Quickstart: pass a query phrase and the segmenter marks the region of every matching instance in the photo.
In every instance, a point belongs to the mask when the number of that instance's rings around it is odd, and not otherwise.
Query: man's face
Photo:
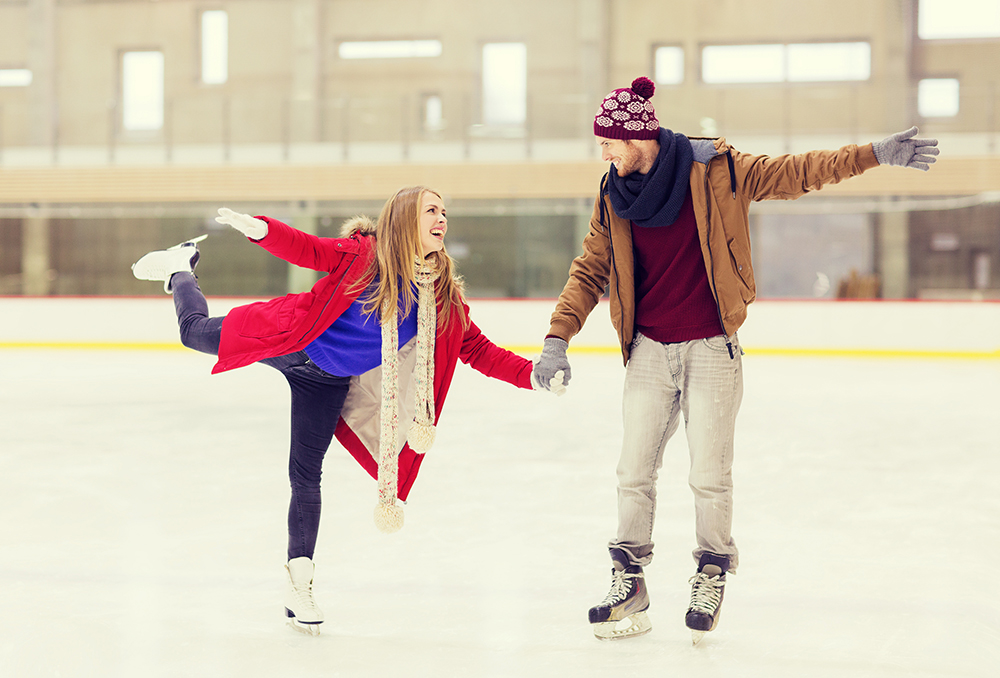
[[[613,163],[619,177],[623,177],[635,171],[639,167],[640,153],[639,148],[629,140],[613,139],[598,137],[597,141],[602,151],[602,160]]]

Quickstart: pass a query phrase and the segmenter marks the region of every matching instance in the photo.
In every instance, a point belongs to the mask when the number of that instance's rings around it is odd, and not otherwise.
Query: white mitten
[[[240,231],[249,238],[255,240],[261,240],[267,235],[268,231],[267,223],[261,220],[246,214],[238,213],[224,207],[218,210],[219,216],[214,219],[219,223],[226,224]]]

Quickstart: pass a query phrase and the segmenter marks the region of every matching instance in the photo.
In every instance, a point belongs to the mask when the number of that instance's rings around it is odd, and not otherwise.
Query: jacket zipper
[[[295,343],[298,344],[314,329],[319,320],[324,314],[326,309],[335,296],[337,291],[345,279],[347,274],[357,259],[358,254],[354,254],[352,260],[344,271],[340,279],[335,286],[332,292],[329,296],[319,314],[314,322],[306,331]]]
[[[607,187],[608,174],[606,173],[601,183],[600,192],[600,223],[601,227],[607,230],[611,255],[611,264],[614,272],[615,286],[615,291],[618,298],[618,302],[620,315],[620,327],[624,328],[624,315],[623,306],[621,302],[620,285],[614,253],[613,239],[612,234],[610,217],[606,226],[604,221],[606,212],[604,198],[606,193]],[[635,334],[633,321],[633,339]]]
[[[711,247],[711,201],[708,197],[709,193],[709,164],[719,156],[715,156],[706,161],[706,169],[704,177],[704,187],[706,195],[706,223],[709,258],[708,269],[711,274],[713,295],[715,300],[718,315],[725,339],[727,348],[731,359],[735,359],[735,354],[722,316],[721,307],[718,295],[714,271],[714,262],[711,258],[712,254]],[[730,174],[730,183],[733,199],[736,199],[734,163],[731,153],[728,149],[726,152]]]

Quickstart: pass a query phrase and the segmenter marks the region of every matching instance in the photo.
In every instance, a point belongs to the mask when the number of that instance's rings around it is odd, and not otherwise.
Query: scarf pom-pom
[[[436,431],[435,427],[431,424],[423,424],[416,421],[413,421],[408,431],[407,438],[407,442],[414,451],[419,453],[423,453],[429,450],[434,443]]]
[[[379,503],[375,508],[374,515],[374,521],[379,530],[384,533],[390,534],[398,531],[402,528],[404,520],[404,516],[402,508],[394,504],[383,504]]]

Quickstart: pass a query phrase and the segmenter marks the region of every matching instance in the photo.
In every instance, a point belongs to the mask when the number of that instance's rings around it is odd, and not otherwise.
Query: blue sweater
[[[363,302],[359,299],[354,302],[332,325],[304,349],[310,360],[327,373],[337,376],[351,376],[363,374],[381,364],[381,328],[376,314],[366,316],[362,311]],[[399,322],[398,343],[400,348],[417,335],[416,303],[409,314]]]

